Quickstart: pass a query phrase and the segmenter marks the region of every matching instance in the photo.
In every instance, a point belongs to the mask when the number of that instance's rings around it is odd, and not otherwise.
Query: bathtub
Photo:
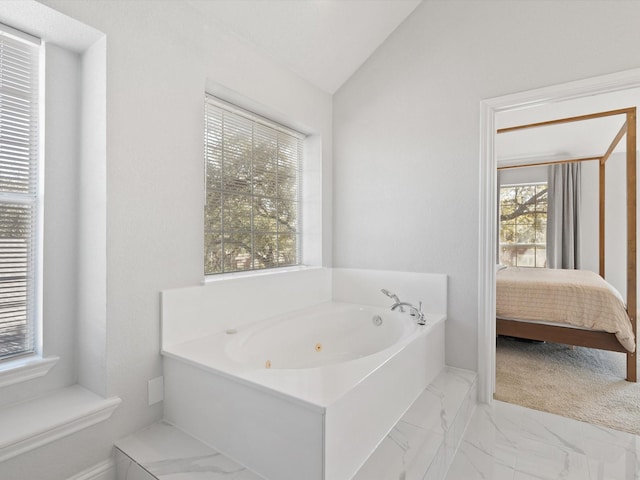
[[[308,309],[274,317],[244,329],[240,332],[234,329],[225,332],[226,335],[236,335],[225,343],[225,354],[232,360],[255,369],[271,368],[276,369],[298,369],[319,367],[351,361],[377,353],[390,347],[415,333],[419,326],[404,314],[384,309],[353,304],[332,302]]]
[[[165,381],[165,419],[205,442],[269,480],[349,480],[417,397],[444,367],[444,315],[426,315],[426,325],[420,326],[408,314],[370,306],[336,302],[327,302],[163,348],[163,361]]]

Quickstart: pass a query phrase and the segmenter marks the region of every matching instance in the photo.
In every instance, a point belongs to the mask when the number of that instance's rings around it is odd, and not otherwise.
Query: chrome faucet
[[[410,311],[410,316],[414,317],[419,325],[425,325],[426,322],[424,313],[422,311],[422,301],[420,301],[418,308],[407,302],[396,302],[393,306],[392,304],[391,310],[394,311],[398,308],[402,309],[403,305],[404,306],[408,307]]]
[[[385,289],[382,289],[381,292],[385,295],[394,300],[396,304],[402,303],[400,301],[400,300],[396,294],[392,293]],[[403,306],[400,306],[400,311],[403,312],[404,312],[404,310]]]

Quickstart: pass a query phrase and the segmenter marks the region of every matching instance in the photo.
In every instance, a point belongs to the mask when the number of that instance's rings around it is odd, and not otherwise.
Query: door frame
[[[498,113],[556,103],[568,100],[640,87],[640,68],[616,73],[483,100],[480,105],[480,121],[479,214],[478,302],[478,400],[483,403],[492,403],[495,390],[495,358],[496,354],[495,339],[496,335],[495,320],[495,277],[497,226],[497,165],[495,155],[495,117]]]

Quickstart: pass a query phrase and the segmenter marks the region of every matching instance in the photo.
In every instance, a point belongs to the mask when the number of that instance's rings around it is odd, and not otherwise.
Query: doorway
[[[640,87],[640,69],[628,71],[506,96],[481,101],[480,202],[479,249],[479,290],[478,363],[479,401],[483,403],[492,403],[495,389],[495,278],[497,227],[496,211],[497,207],[497,184],[496,180],[497,164],[495,145],[496,115],[505,112],[513,112],[530,108],[556,104],[570,100],[633,89]]]

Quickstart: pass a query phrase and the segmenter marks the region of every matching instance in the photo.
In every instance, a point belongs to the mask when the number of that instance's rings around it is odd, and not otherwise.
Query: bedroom
[[[612,404],[613,388],[625,391],[622,410],[632,411],[638,403],[635,385],[619,385],[616,380],[625,378],[635,383],[637,367],[635,355],[628,354],[628,366],[624,366],[624,353],[636,347],[632,325],[626,314],[626,304],[635,305],[636,299],[627,297],[627,276],[635,284],[635,265],[627,263],[627,244],[636,240],[627,236],[627,201],[625,113],[606,115],[600,112],[623,110],[638,105],[638,88],[620,90],[498,114],[496,145],[499,185],[501,201],[498,262],[508,266],[580,269],[549,271],[550,276],[543,276],[545,269],[532,271],[527,268],[499,269],[497,291],[498,334],[507,335],[498,339],[496,398],[605,425],[625,426],[617,417],[621,412],[607,411],[607,403]],[[548,332],[538,325],[509,321],[514,318],[546,320],[579,328]],[[588,330],[606,330],[617,335],[590,340]],[[516,125],[527,125],[538,122],[549,122],[541,127],[509,130]],[[552,120],[586,116],[574,122],[552,124]],[[534,339],[528,345],[513,342],[516,337]],[[616,351],[620,353],[581,348],[576,345]],[[600,414],[587,413],[597,403]],[[535,343],[542,340],[550,342],[536,347]],[[551,391],[563,392],[548,398]],[[535,288],[550,288],[537,293]],[[589,393],[598,390],[598,397]],[[565,286],[563,278],[571,279]]]

